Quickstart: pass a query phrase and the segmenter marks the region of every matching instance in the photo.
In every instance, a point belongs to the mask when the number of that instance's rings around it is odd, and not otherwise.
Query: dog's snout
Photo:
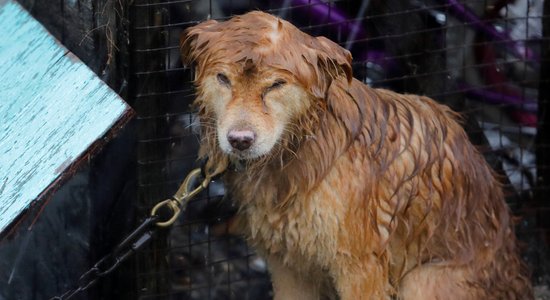
[[[236,149],[242,151],[246,150],[250,148],[254,142],[255,138],[255,133],[251,130],[232,130],[227,134],[227,138],[231,146]]]

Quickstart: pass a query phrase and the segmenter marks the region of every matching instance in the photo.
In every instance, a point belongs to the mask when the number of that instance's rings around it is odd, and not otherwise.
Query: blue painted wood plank
[[[112,126],[131,110],[122,99],[96,76],[93,72],[49,34],[46,29],[18,4],[11,0],[0,0],[0,233],[54,182],[61,176],[64,171],[86,152],[88,147],[105,135]]]

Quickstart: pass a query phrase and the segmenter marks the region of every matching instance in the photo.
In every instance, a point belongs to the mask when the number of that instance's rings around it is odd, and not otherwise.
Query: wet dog
[[[276,299],[316,299],[325,298],[348,299],[526,299],[534,297],[526,271],[519,257],[509,210],[503,199],[503,192],[491,169],[469,141],[455,114],[447,107],[421,96],[399,94],[386,90],[370,88],[352,77],[350,53],[325,37],[310,37],[288,22],[262,12],[251,12],[223,22],[211,20],[187,29],[181,39],[182,55],[187,64],[195,63],[197,98],[202,134],[200,157],[209,157],[208,167],[213,173],[230,167],[224,176],[229,191],[240,206],[240,216],[247,239],[269,263]]]

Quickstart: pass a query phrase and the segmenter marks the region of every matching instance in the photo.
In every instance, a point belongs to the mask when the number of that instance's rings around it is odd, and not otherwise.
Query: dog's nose
[[[251,146],[254,142],[255,138],[255,134],[253,131],[249,130],[232,130],[227,134],[227,138],[232,147],[241,151],[243,151],[251,147]]]

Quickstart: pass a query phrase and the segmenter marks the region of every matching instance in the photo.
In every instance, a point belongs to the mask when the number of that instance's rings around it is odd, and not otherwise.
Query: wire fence
[[[179,55],[179,35],[184,28],[209,18],[222,19],[254,9],[264,10],[290,21],[309,34],[326,36],[350,50],[354,57],[354,73],[356,77],[374,87],[384,87],[405,93],[426,94],[464,114],[468,133],[494,167],[501,173],[508,195],[508,201],[516,213],[528,215],[534,201],[537,182],[536,144],[537,126],[543,102],[539,101],[539,87],[545,79],[540,78],[541,67],[547,58],[541,55],[543,8],[543,1],[451,1],[325,1],[303,0],[271,1],[150,1],[141,0],[132,5],[133,66],[136,82],[134,95],[140,116],[139,164],[141,196],[145,206],[171,192],[192,163],[197,144],[193,115],[189,105],[193,100],[192,73],[181,66]],[[165,289],[149,290],[141,295],[147,299],[169,295],[173,299],[261,299],[269,297],[269,285],[265,263],[248,249],[243,241],[227,232],[235,208],[223,196],[223,187],[216,187],[216,191],[194,203],[182,223],[173,229],[166,244],[153,251],[166,251],[161,257],[170,257],[162,269],[157,261],[143,269],[143,276],[157,280],[160,272],[168,274]],[[528,243],[527,256],[537,267],[545,259],[540,234],[536,232],[537,218],[526,217],[519,232]],[[540,282],[548,280],[543,269],[534,272]]]

